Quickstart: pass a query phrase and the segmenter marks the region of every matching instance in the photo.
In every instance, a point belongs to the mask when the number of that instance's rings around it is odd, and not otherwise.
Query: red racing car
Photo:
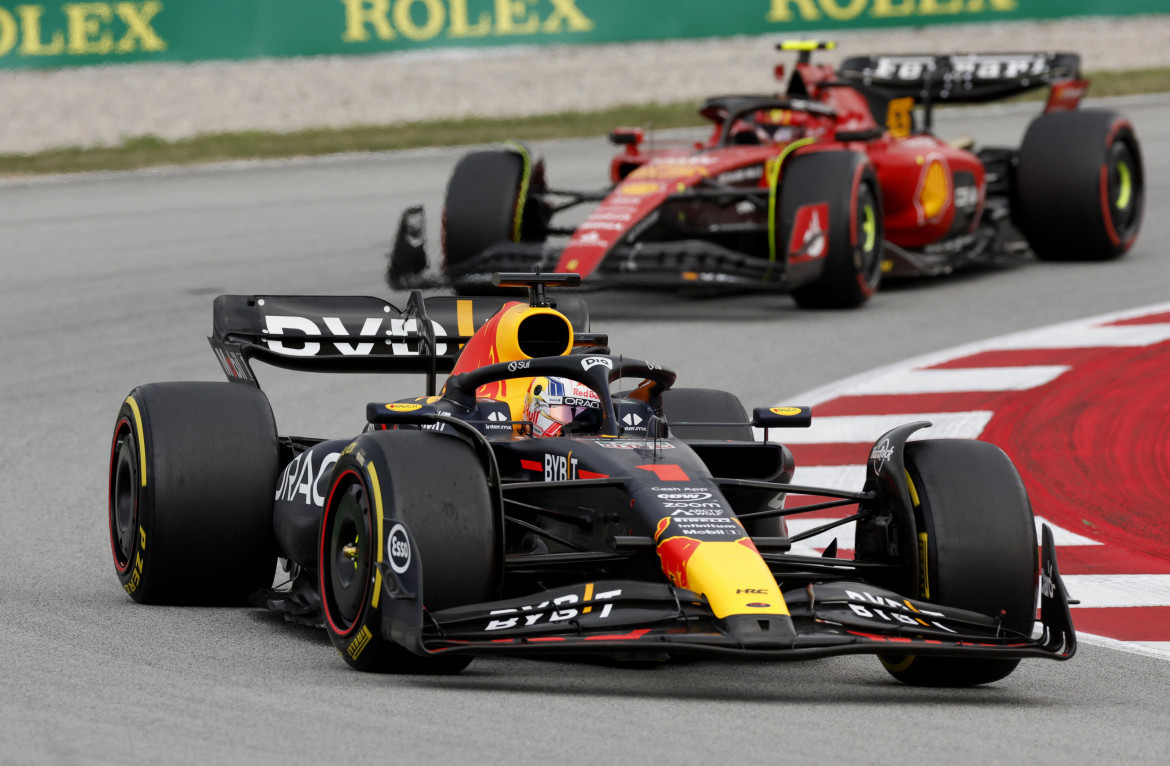
[[[488,274],[498,271],[564,271],[581,273],[586,288],[646,287],[785,290],[807,309],[860,306],[875,292],[883,275],[937,275],[969,264],[1029,252],[1044,260],[1109,260],[1131,248],[1141,224],[1144,190],[1140,148],[1132,125],[1116,112],[1077,109],[1089,83],[1081,77],[1079,55],[1063,53],[876,56],[847,59],[839,68],[811,63],[812,51],[834,47],[830,42],[797,42],[777,46],[798,53],[798,62],[783,95],[729,95],[710,98],[699,110],[713,125],[707,141],[681,145],[647,141],[641,129],[619,128],[609,138],[623,148],[610,164],[612,186],[596,192],[549,188],[543,161],[521,142],[464,155],[451,175],[443,209],[442,277],[428,277],[422,207],[404,212],[386,276],[394,288],[447,285],[466,295],[489,290]],[[974,148],[971,141],[947,143],[931,131],[934,105],[987,102],[1042,87],[1051,89],[1043,113],[1030,124],[1020,148]],[[554,221],[561,212],[584,203],[600,203],[579,226],[558,226]]]

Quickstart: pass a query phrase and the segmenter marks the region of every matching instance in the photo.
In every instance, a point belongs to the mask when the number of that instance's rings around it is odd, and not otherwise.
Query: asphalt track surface
[[[1170,741],[1170,661],[1088,645],[1069,663],[1027,661],[1004,682],[969,690],[922,690],[898,686],[871,657],[844,658],[792,664],[696,663],[645,670],[518,660],[479,660],[462,675],[440,679],[366,676],[349,671],[322,632],[286,624],[259,610],[148,608],[131,603],[113,577],[106,524],[106,477],[110,433],[118,407],[133,385],[150,381],[221,378],[207,344],[213,295],[224,293],[386,294],[380,268],[400,209],[421,200],[434,214],[457,151],[422,151],[302,162],[10,182],[0,185],[0,424],[0,492],[0,763],[327,763],[386,760],[408,763],[688,763],[809,759],[830,763],[1165,763]],[[1170,294],[1165,208],[1170,204],[1170,97],[1145,97],[1115,103],[1132,118],[1143,143],[1149,194],[1144,232],[1135,250],[1115,264],[1023,264],[888,288],[860,312],[804,313],[783,295],[690,299],[652,293],[595,295],[592,319],[622,353],[659,360],[676,368],[684,385],[728,388],[750,405],[767,405],[891,362],[1028,328],[1161,302]],[[282,431],[337,437],[357,433],[365,402],[417,393],[418,380],[300,375],[261,369]],[[554,185],[601,186],[609,148],[599,140],[545,144]],[[1029,113],[1015,108],[951,114],[938,121],[943,136],[969,132],[985,144],[1017,142]]]

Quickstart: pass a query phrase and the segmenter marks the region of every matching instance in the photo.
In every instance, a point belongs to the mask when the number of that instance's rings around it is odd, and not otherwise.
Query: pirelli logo
[[[372,634],[367,626],[363,626],[352,641],[347,648],[347,653],[350,658],[356,661],[372,639]]]

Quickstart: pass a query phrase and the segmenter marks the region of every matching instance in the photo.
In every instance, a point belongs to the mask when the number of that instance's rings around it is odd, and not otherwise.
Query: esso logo
[[[385,405],[386,409],[393,412],[411,412],[416,411],[422,408],[422,405],[410,403],[393,403]]]
[[[585,357],[581,363],[583,369],[587,371],[596,366],[603,366],[611,370],[613,369],[613,363],[609,358],[603,357]]]
[[[387,538],[387,547],[389,555],[389,564],[396,573],[404,574],[411,565],[411,548],[405,528],[401,523],[397,523],[391,528]]]

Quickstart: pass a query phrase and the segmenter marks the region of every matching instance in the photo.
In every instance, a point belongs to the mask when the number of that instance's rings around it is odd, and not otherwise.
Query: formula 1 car
[[[424,210],[416,206],[404,212],[387,270],[388,283],[397,289],[449,285],[462,294],[485,292],[491,271],[579,271],[590,288],[647,287],[789,291],[801,307],[855,307],[873,295],[883,276],[938,275],[977,261],[994,261],[1031,251],[1044,260],[1107,260],[1120,256],[1134,244],[1142,218],[1144,186],[1140,148],[1131,123],[1112,111],[1076,109],[1088,88],[1076,54],[934,55],[851,57],[838,68],[811,63],[812,52],[834,44],[801,41],[777,46],[800,56],[783,95],[724,95],[706,100],[699,113],[714,124],[708,140],[691,145],[646,141],[641,129],[619,128],[609,138],[624,149],[610,162],[611,187],[596,192],[550,188],[543,161],[521,142],[466,155],[457,163],[449,180],[443,212],[441,278],[427,273]],[[948,143],[932,133],[935,105],[985,102],[1046,86],[1051,90],[1044,112],[1031,123],[1019,148],[973,148],[972,140]],[[580,225],[554,225],[554,218],[571,207],[599,203]]]
[[[855,492],[793,485],[793,453],[767,438],[771,430],[809,425],[808,407],[757,408],[750,417],[734,394],[675,387],[675,373],[659,364],[610,353],[605,336],[576,329],[587,326],[587,310],[559,311],[545,298],[545,287],[579,281],[577,275],[502,275],[496,286],[530,288],[530,302],[412,295],[405,311],[372,297],[221,296],[215,300],[213,348],[230,382],[157,383],[134,388],[118,412],[111,451],[109,525],[115,572],[127,595],[141,603],[189,604],[253,602],[325,629],[345,662],[362,671],[456,673],[478,655],[598,655],[646,662],[686,656],[793,660],[854,653],[876,654],[895,678],[913,685],[963,686],[1001,680],[1025,657],[1069,659],[1077,643],[1048,527],[1038,556],[1033,514],[1021,479],[1005,454],[989,443],[964,440],[906,441],[924,422],[901,425],[878,439],[869,456],[865,485]],[[256,361],[299,370],[423,372],[428,396],[367,404],[362,432],[342,440],[280,436],[251,364]],[[820,556],[793,553],[793,543],[851,521],[856,522],[854,557],[838,557],[835,542]],[[839,506],[846,515],[800,534],[788,535],[786,517]],[[292,581],[272,588],[278,556]],[[1034,632],[1038,584],[1041,618]],[[437,372],[450,373],[436,392]]]

